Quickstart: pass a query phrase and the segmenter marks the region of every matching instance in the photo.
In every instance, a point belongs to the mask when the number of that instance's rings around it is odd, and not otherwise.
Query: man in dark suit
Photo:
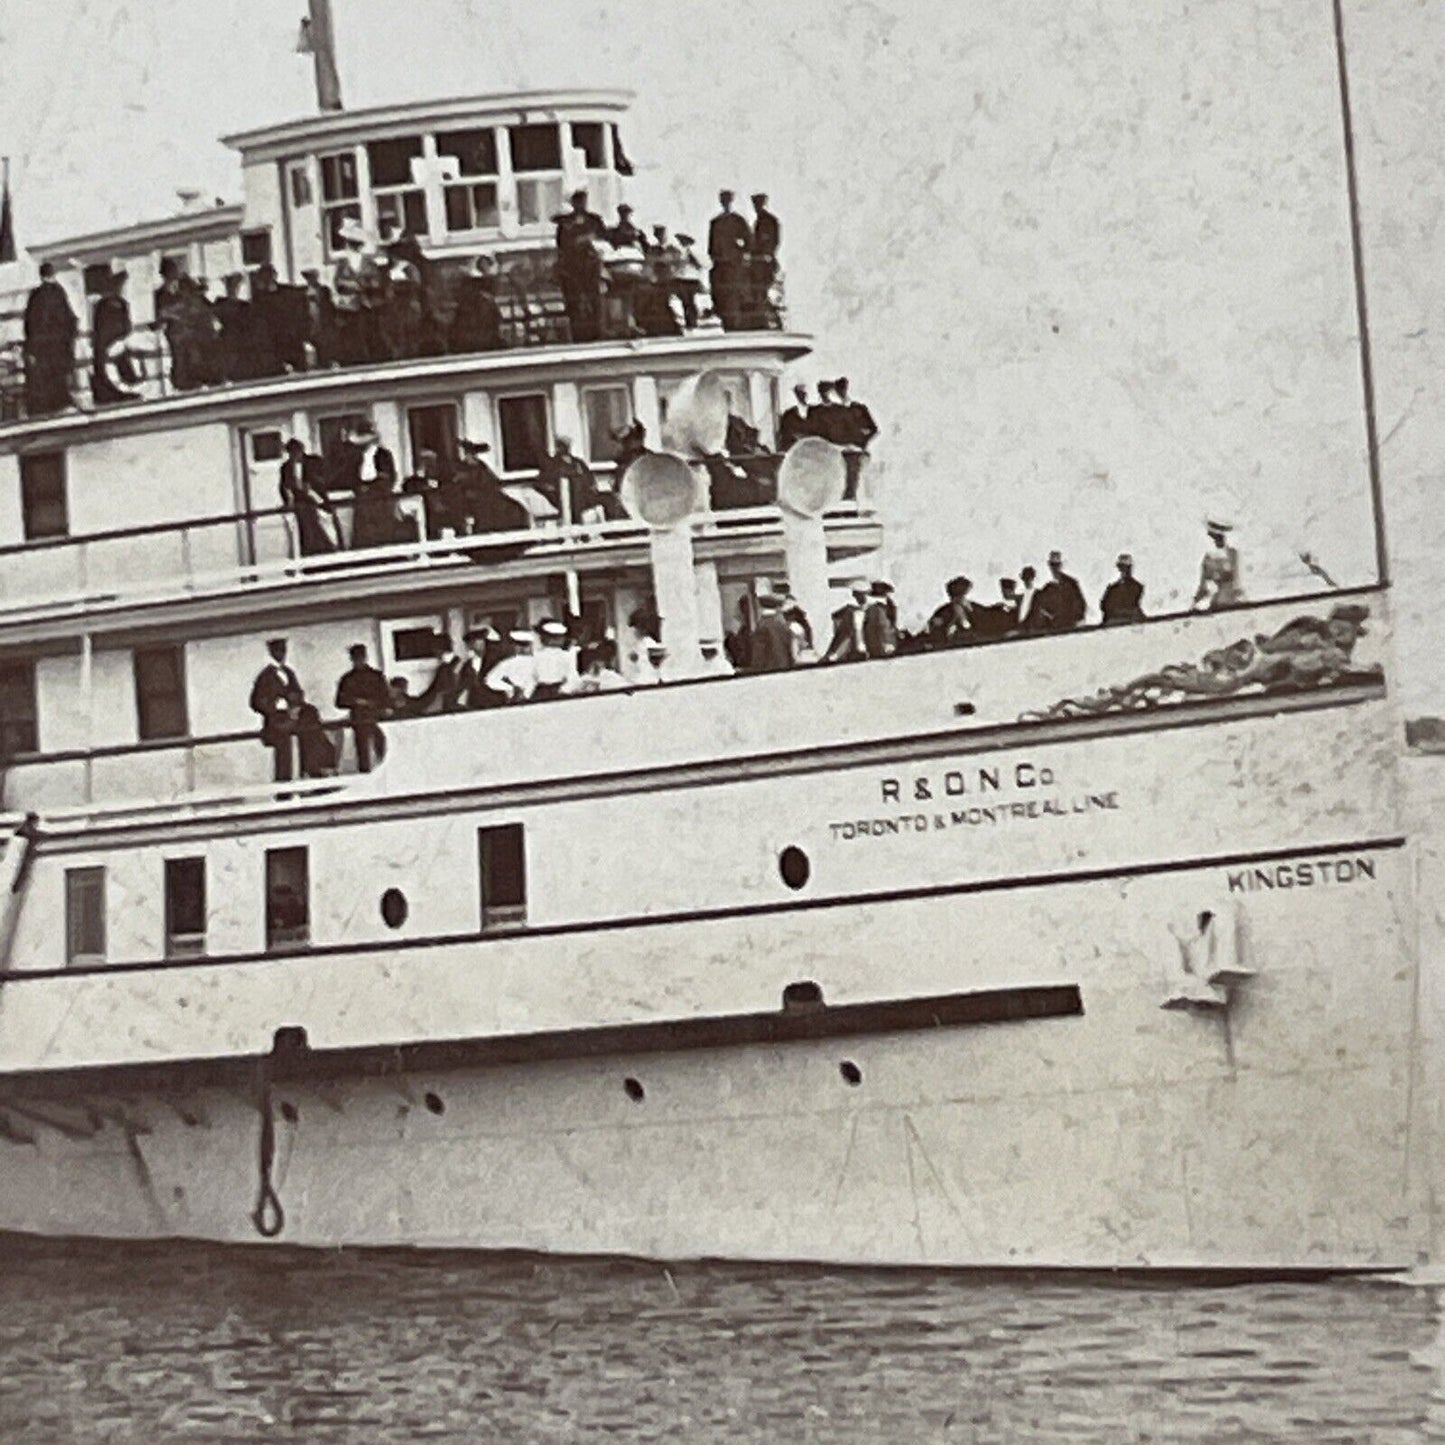
[[[1063,555],[1057,549],[1049,554],[1048,565],[1051,577],[1039,591],[1038,602],[1046,621],[1047,631],[1071,631],[1085,620],[1087,608],[1079,583],[1063,570]]]
[[[1142,600],[1144,585],[1133,576],[1133,560],[1131,554],[1123,553],[1118,556],[1116,564],[1120,575],[1105,588],[1100,604],[1102,625],[1115,625],[1143,621]]]
[[[104,277],[100,295],[95,304],[92,323],[92,398],[97,405],[115,404],[137,399],[137,393],[116,383],[109,368],[114,364],[116,377],[123,382],[137,380],[131,360],[123,355],[113,364],[109,355],[112,347],[130,336],[132,328],[130,310],[122,292],[128,274],[122,269],[112,271]]]
[[[859,578],[850,585],[851,600],[832,614],[833,633],[823,661],[830,663],[865,661],[869,655],[866,640],[867,611],[870,598],[869,583]]]
[[[78,322],[63,287],[55,280],[53,264],[47,261],[40,266],[40,283],[29,295],[24,312],[23,333],[27,410],[32,417],[64,410],[72,404],[71,379]]]
[[[848,425],[847,415],[838,401],[834,382],[824,380],[817,384],[818,399],[810,413],[814,434],[840,447],[847,445]]]
[[[710,282],[714,309],[726,330],[738,329],[744,320],[747,270],[753,239],[747,220],[732,210],[734,192],[726,190],[719,192],[720,213],[711,220],[709,231]]]
[[[758,619],[751,632],[749,643],[749,666],[753,672],[766,672],[791,669],[795,662],[793,630],[781,613],[781,599],[771,592],[764,592],[757,597]]]
[[[295,777],[295,732],[297,716],[305,696],[297,675],[287,664],[287,643],[283,637],[268,641],[267,647],[271,661],[255,678],[248,706],[262,717],[261,742],[274,753],[274,779],[279,782],[290,781]]]
[[[870,587],[870,596],[864,620],[864,641],[869,658],[889,657],[896,653],[899,639],[896,602],[892,585],[885,580],[875,580]]]
[[[776,329],[781,321],[771,301],[771,289],[778,275],[778,255],[781,238],[780,220],[767,208],[768,196],[762,192],[752,196],[755,213],[752,229],[752,244],[748,263],[749,277],[748,295],[749,311],[746,321],[749,326],[764,329]]]
[[[331,508],[323,479],[324,463],[320,457],[306,453],[303,443],[294,438],[287,441],[279,477],[279,489],[282,506],[290,510],[296,522],[300,554],[307,557],[336,550],[336,542],[322,517],[323,511],[330,514]]]
[[[783,412],[779,419],[777,451],[785,452],[804,436],[816,435],[815,408],[809,403],[809,394],[806,385],[799,383],[792,388],[796,404]]]
[[[836,430],[840,438],[839,444],[848,449],[846,460],[847,469],[844,497],[851,500],[856,497],[861,474],[862,460],[879,428],[866,404],[849,399],[849,379],[840,376],[834,384],[837,411]]]
[[[595,243],[605,239],[606,227],[601,217],[588,209],[588,192],[578,189],[569,197],[571,209],[557,217],[555,233],[557,275],[573,341],[584,342],[598,340],[601,333],[601,291],[603,268]]]
[[[463,705],[463,695],[466,684],[464,660],[455,651],[450,635],[443,633],[438,640],[439,648],[437,669],[427,687],[417,700],[415,709],[417,713],[458,711]]]
[[[947,601],[934,611],[926,625],[926,634],[932,648],[947,648],[968,645],[976,640],[974,606],[968,599],[973,584],[967,576],[956,576],[947,583]]]
[[[373,759],[379,761],[385,754],[385,743],[379,722],[390,710],[390,692],[386,677],[381,671],[369,664],[366,645],[357,643],[348,650],[352,666],[340,679],[335,700],[336,707],[350,714],[359,771],[365,773],[371,771]]]

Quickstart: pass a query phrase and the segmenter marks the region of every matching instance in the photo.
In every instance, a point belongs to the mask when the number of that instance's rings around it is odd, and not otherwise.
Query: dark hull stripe
[[[1055,721],[997,724],[688,763],[534,781],[384,797],[300,799],[287,809],[265,801],[247,812],[229,809],[206,818],[171,817],[156,823],[107,823],[101,806],[90,823],[72,833],[42,835],[41,853],[58,854],[205,838],[290,832],[485,810],[493,812],[631,794],[697,788],[836,771],[840,769],[974,754],[1008,748],[1034,747],[1221,724],[1282,714],[1359,706],[1385,697],[1384,684],[1370,681],[1301,692],[1201,700],[1158,708]]]
[[[228,1086],[255,1081],[261,1068],[273,1083],[369,1078],[619,1055],[659,1054],[708,1049],[775,1045],[806,1040],[854,1038],[926,1030],[1081,1016],[1084,1008],[1077,985],[1045,985],[841,1005],[798,1006],[776,1013],[721,1016],[510,1036],[314,1051],[282,1034],[272,1055],[178,1060],[161,1065],[115,1065],[7,1076],[0,1091],[0,1111],[19,1100],[115,1089],[134,1092]]]
[[[491,932],[320,946],[276,952],[242,953],[207,957],[78,966],[43,970],[12,970],[0,972],[0,989],[50,980],[135,973],[176,974],[191,970],[330,958],[404,954],[441,947],[490,947],[503,943],[832,910],[853,909],[897,903],[1163,875],[1213,868],[1237,868],[1269,862],[1288,862],[1347,854],[1400,849],[1408,840],[1399,836],[1330,844],[1216,855],[1193,855],[1182,859],[986,879],[811,899],[790,898],[776,902],[496,930]]]

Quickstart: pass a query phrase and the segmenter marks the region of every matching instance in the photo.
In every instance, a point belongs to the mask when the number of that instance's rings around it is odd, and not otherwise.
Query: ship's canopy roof
[[[580,90],[534,91],[402,103],[365,109],[330,112],[225,136],[223,142],[240,152],[245,163],[273,159],[336,144],[352,143],[412,131],[430,124],[464,122],[486,123],[504,120],[543,121],[601,112],[620,117],[631,105],[633,93],[616,89]]]

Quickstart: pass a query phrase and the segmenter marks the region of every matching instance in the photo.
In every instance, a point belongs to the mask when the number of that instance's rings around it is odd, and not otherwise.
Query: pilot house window
[[[85,964],[103,961],[106,953],[105,904],[105,870],[101,867],[68,869],[65,874],[66,964]]]
[[[524,829],[519,823],[478,829],[481,894],[481,927],[485,930],[525,925],[527,913],[527,886]]]
[[[516,174],[516,188],[519,223],[524,226],[544,224],[561,209],[563,185],[560,133],[557,124],[521,124],[510,127],[509,134],[513,170]]]
[[[426,236],[428,229],[425,192],[415,179],[414,165],[423,158],[422,141],[417,136],[373,141],[368,144],[367,149],[378,231],[384,241],[388,235]]]
[[[497,185],[498,159],[495,130],[484,128],[440,133],[436,137],[437,151],[445,166],[454,167],[455,175],[449,173],[444,193],[447,229],[454,233],[497,228],[500,222]]]
[[[266,948],[271,951],[303,947],[309,942],[309,895],[308,856],[306,847],[291,847],[266,851]]]

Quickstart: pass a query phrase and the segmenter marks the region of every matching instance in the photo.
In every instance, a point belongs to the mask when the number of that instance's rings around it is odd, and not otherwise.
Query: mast
[[[341,111],[343,107],[336,57],[335,40],[330,0],[309,0],[309,20],[304,23],[303,48],[313,55],[318,106],[321,111]]]

